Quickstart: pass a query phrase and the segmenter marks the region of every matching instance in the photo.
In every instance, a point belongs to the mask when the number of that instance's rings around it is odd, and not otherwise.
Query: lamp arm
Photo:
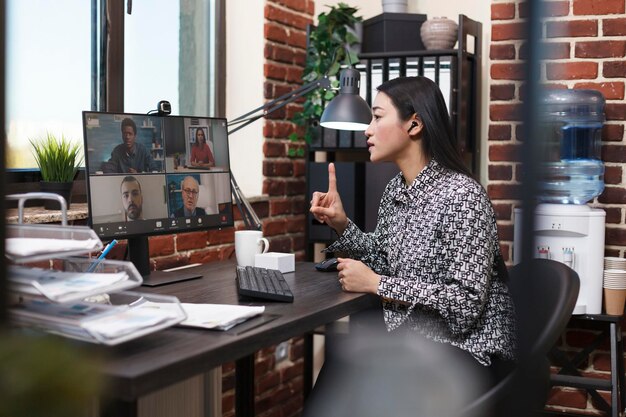
[[[330,89],[331,85],[329,78],[325,76],[312,82],[308,83],[273,100],[247,113],[236,118],[227,124],[228,126],[239,125],[228,132],[228,136],[252,123],[260,118],[277,110],[298,99],[306,94],[319,88]],[[233,196],[241,214],[246,228],[260,230],[262,229],[262,223],[250,203],[241,191],[231,171],[230,179]],[[260,114],[254,114],[260,111]]]
[[[327,77],[323,77],[306,84],[275,99],[247,113],[236,118],[229,122],[229,126],[240,124],[240,125],[229,131],[228,134],[232,134],[260,118],[277,110],[296,100],[312,91],[321,88],[328,89],[332,87],[330,81]],[[249,117],[259,111],[263,113]]]

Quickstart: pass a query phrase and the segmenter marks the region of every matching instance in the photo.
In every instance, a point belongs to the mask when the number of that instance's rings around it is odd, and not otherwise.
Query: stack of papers
[[[187,319],[178,324],[182,326],[195,327],[226,331],[238,324],[263,313],[266,307],[262,306],[248,306],[215,304],[202,304],[180,303],[187,316]],[[146,304],[152,308],[168,310],[174,307],[170,303],[157,303],[147,302]]]
[[[85,250],[85,252],[96,250],[101,244],[100,240],[96,239],[75,240],[69,239],[30,238],[7,238],[5,242],[6,246],[6,252],[8,255],[25,257],[45,253],[51,253],[81,250]]]
[[[109,273],[68,272],[38,268],[29,268],[17,266],[9,266],[8,275],[13,290],[22,293],[34,295],[42,295],[54,301],[61,302],[84,298],[85,294],[95,294],[105,292],[117,283],[128,280],[127,272]]]

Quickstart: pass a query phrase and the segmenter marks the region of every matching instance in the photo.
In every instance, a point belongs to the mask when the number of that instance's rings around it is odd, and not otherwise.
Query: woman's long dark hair
[[[400,77],[385,82],[376,89],[386,94],[391,100],[398,111],[401,119],[407,121],[414,113],[422,121],[423,127],[422,133],[423,149],[427,156],[432,157],[441,165],[459,173],[472,177],[472,175],[464,163],[458,150],[443,96],[438,86],[432,80],[418,75],[417,77]]]

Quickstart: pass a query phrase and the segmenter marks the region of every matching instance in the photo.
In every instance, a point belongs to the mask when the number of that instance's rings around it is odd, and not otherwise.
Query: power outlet
[[[276,363],[278,363],[288,358],[288,341],[284,341],[278,345],[277,346],[275,350],[275,357]]]

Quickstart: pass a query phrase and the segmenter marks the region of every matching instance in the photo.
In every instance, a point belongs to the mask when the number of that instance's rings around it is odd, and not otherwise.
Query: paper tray
[[[10,309],[10,313],[15,324],[41,329],[47,332],[87,342],[108,345],[116,345],[172,326],[181,322],[186,319],[186,315],[177,298],[172,296],[139,293],[127,291],[111,295],[111,305],[81,302],[81,303],[56,304],[46,300],[31,300]],[[148,307],[142,307],[146,302],[161,303],[169,303],[173,307],[158,313]],[[119,334],[111,334],[110,330],[119,330]],[[160,319],[155,323],[149,323],[149,320],[155,320]],[[105,334],[96,330],[106,330]],[[105,335],[109,331],[109,336]]]
[[[77,255],[100,251],[103,247],[102,243],[94,231],[88,227],[82,226],[36,225],[6,225],[6,244],[5,257],[16,263],[33,262],[58,257]]]
[[[28,297],[38,297],[61,303],[77,302],[89,297],[105,293],[110,293],[125,290],[139,286],[144,281],[132,262],[109,260],[100,260],[84,258],[64,258],[53,262],[55,269],[27,268],[17,265],[8,267],[7,274],[10,284],[10,290]]]

